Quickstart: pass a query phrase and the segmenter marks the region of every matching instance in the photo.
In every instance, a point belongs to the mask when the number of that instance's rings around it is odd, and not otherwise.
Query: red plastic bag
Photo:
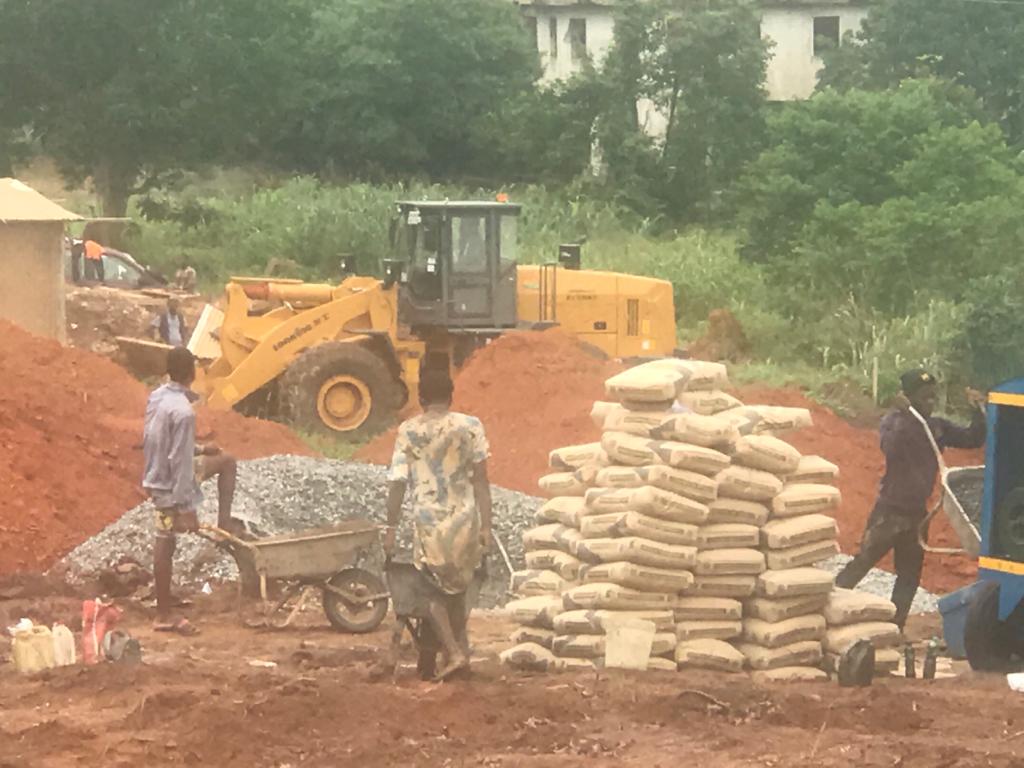
[[[96,664],[103,660],[103,640],[106,634],[114,628],[122,615],[123,611],[112,603],[106,603],[99,599],[84,601],[82,605],[82,653],[84,664]]]

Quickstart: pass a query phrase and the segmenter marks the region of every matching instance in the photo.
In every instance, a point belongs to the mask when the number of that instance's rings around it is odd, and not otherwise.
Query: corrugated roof
[[[0,221],[9,222],[73,221],[83,219],[78,215],[68,211],[50,200],[27,185],[13,178],[0,178]]]

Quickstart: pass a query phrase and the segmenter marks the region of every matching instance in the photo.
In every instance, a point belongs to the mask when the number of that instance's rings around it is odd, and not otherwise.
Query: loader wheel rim
[[[360,379],[347,375],[338,375],[327,380],[320,388],[317,399],[317,408],[318,414],[323,423],[332,429],[343,432],[357,429],[366,421],[372,408],[372,397],[369,387]]]

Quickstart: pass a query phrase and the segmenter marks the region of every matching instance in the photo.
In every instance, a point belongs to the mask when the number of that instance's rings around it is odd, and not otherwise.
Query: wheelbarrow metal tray
[[[242,572],[249,570],[268,579],[302,580],[325,579],[356,563],[359,554],[377,543],[378,535],[376,526],[366,521],[350,521],[334,526],[309,530],[247,542],[245,549],[236,549],[235,556]]]
[[[981,504],[984,480],[984,466],[950,468],[942,478],[945,492],[943,496],[943,509],[965,552],[974,558],[979,555],[981,542],[980,531]]]

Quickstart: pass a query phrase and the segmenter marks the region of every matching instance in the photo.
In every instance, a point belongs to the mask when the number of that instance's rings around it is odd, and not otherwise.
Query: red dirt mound
[[[0,320],[0,373],[5,384],[0,389],[0,575],[44,568],[144,499],[139,485],[142,469],[141,432],[147,389],[123,369],[103,357],[32,335],[13,325]],[[284,453],[311,453],[298,437],[281,425],[246,418],[234,412],[220,413],[199,410],[199,434],[212,432],[211,439],[241,459]]]
[[[836,515],[839,526],[842,551],[852,554],[856,552],[867,519],[874,503],[878,484],[884,469],[884,460],[879,447],[877,430],[853,426],[826,407],[812,401],[796,389],[777,389],[753,385],[739,388],[733,393],[746,403],[776,405],[808,408],[813,414],[814,426],[784,437],[804,454],[820,454],[840,467],[839,485],[843,498],[842,507]],[[953,590],[972,581],[976,575],[976,562],[964,556],[942,556],[928,554],[925,560],[922,583],[926,589],[940,593]],[[934,546],[957,547],[959,543],[946,518],[940,513],[931,527],[930,542]],[[951,466],[984,464],[983,451],[948,450],[945,454],[946,463]],[[891,554],[881,562],[880,567],[891,571],[893,567]]]
[[[497,485],[531,494],[537,494],[537,480],[547,472],[547,454],[555,448],[598,440],[601,434],[589,418],[591,403],[604,397],[604,380],[621,369],[618,364],[605,360],[558,330],[506,334],[474,354],[457,377],[453,409],[479,417],[485,426],[492,452],[489,466],[490,480]],[[356,457],[370,462],[384,464],[390,461],[395,435],[395,429],[372,440]]]

